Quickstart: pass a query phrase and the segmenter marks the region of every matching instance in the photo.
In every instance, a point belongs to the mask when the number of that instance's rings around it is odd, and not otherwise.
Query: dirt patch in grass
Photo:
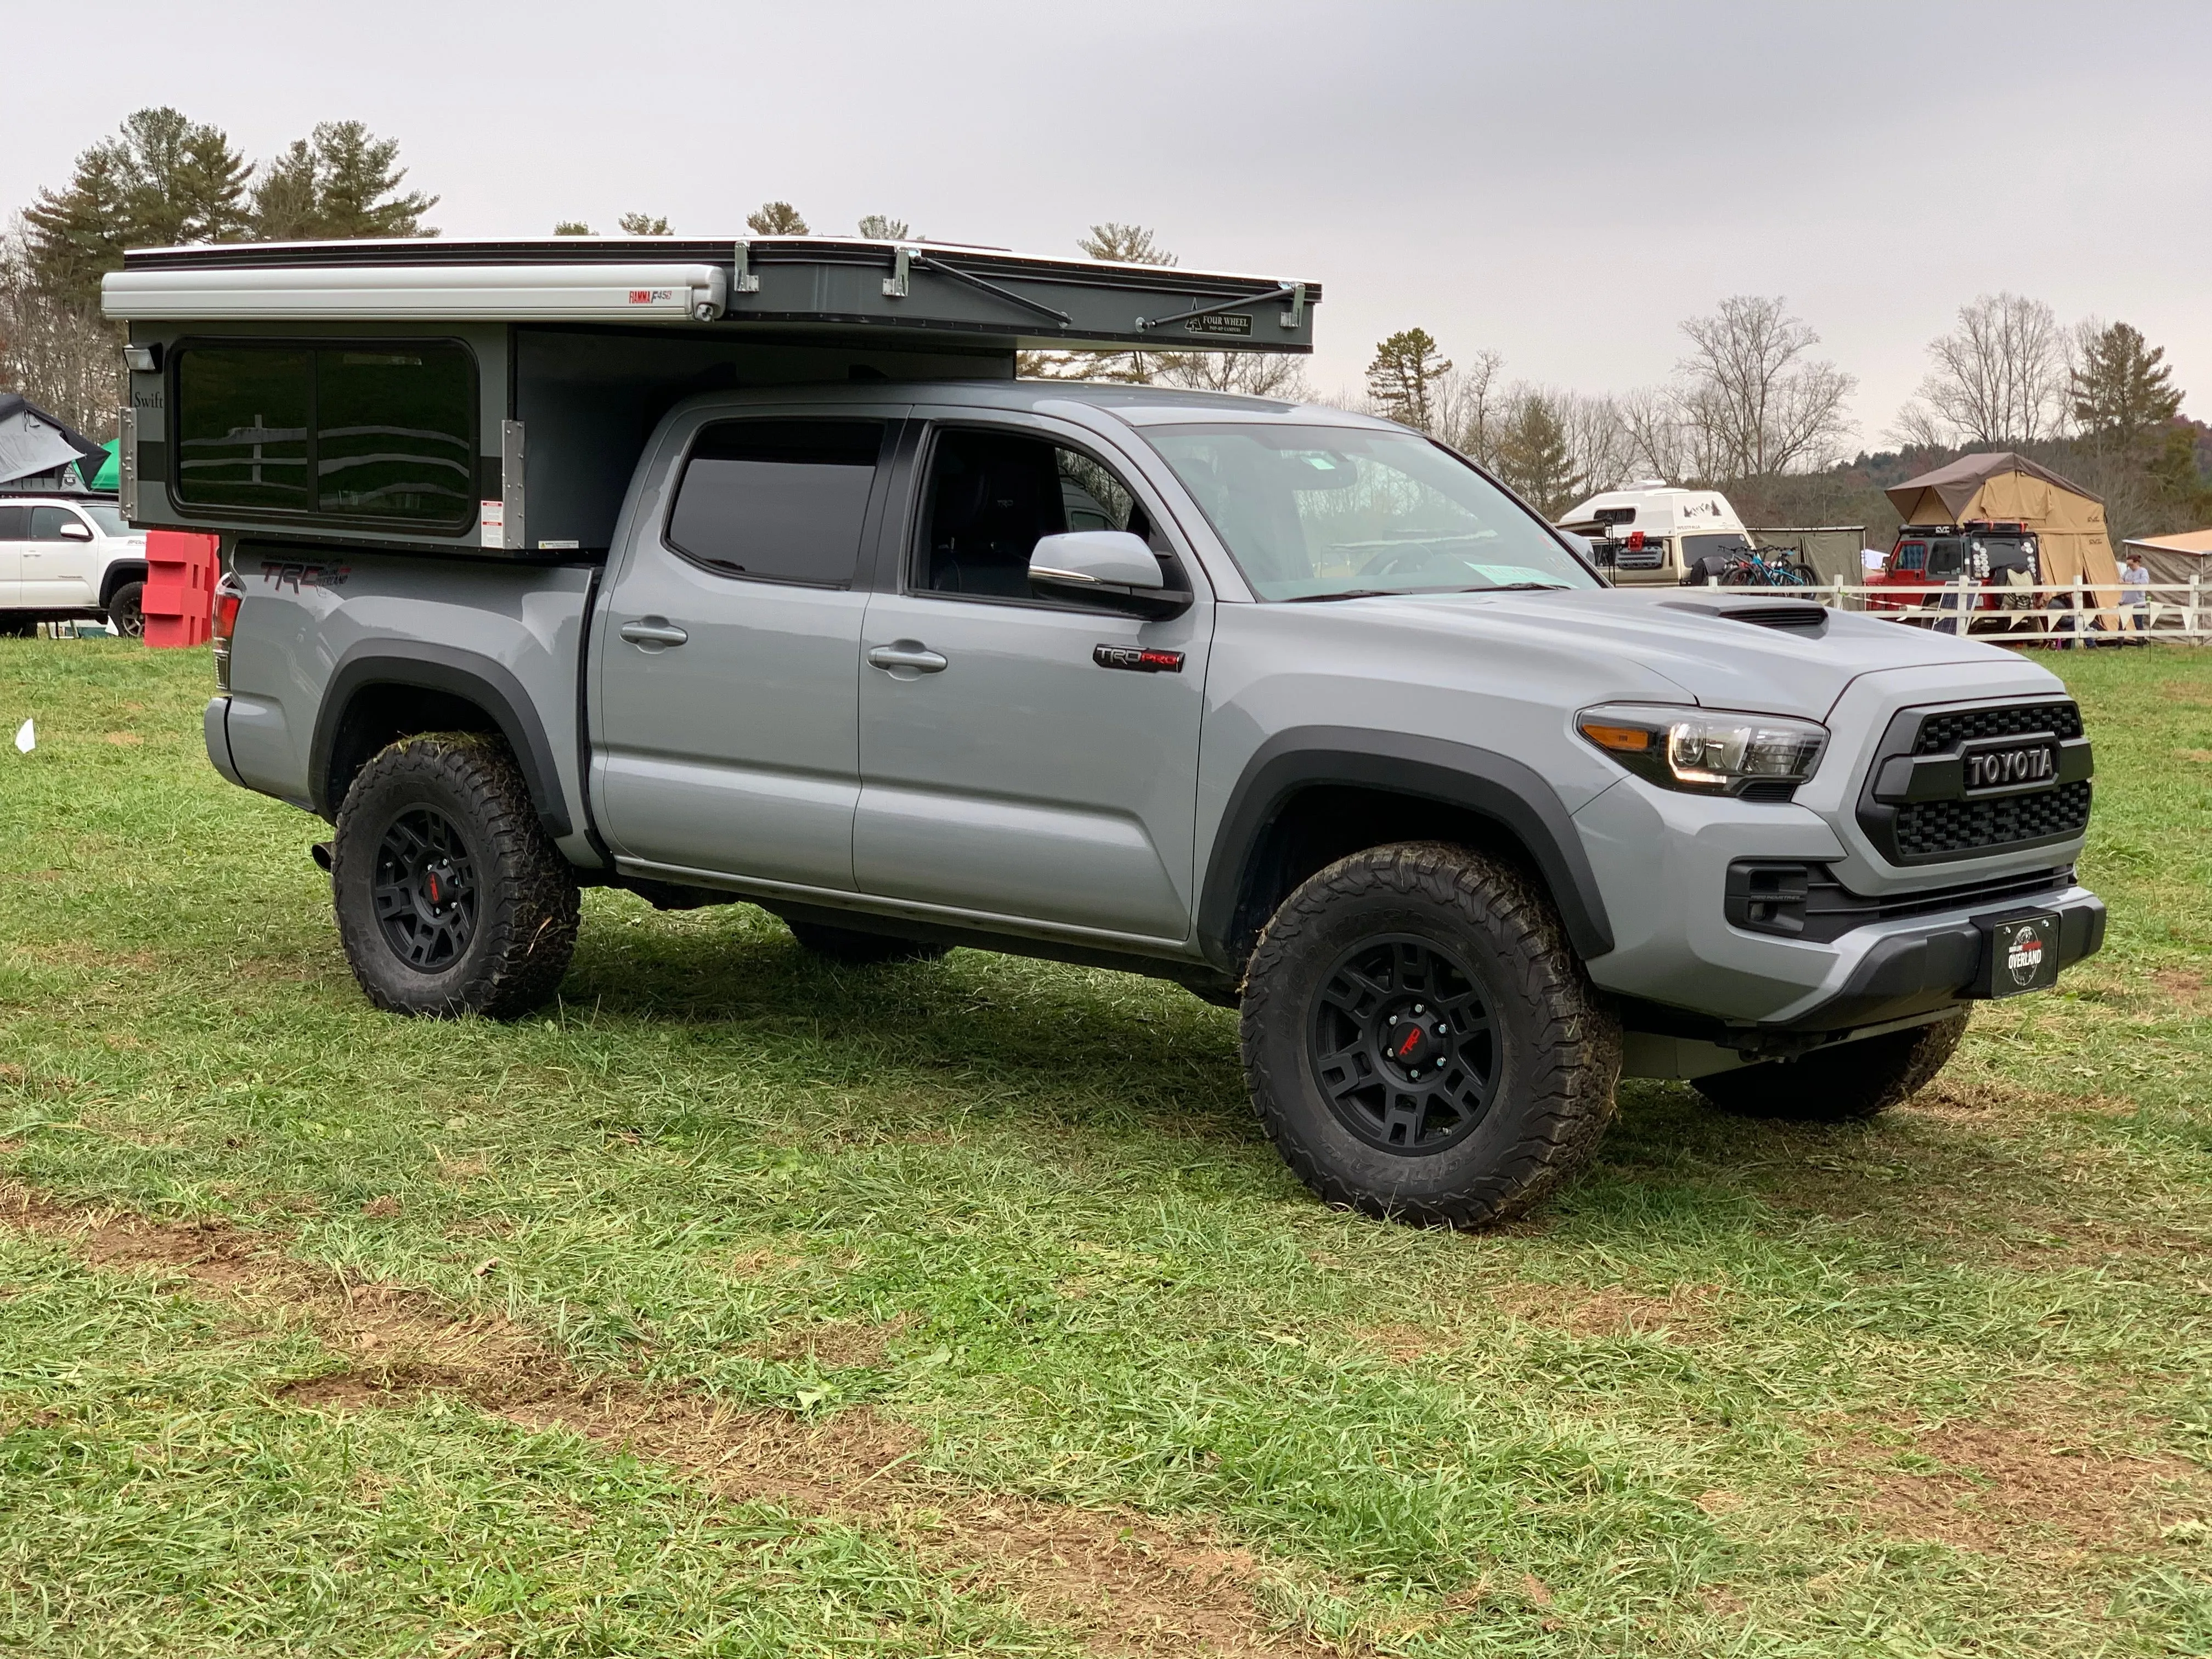
[[[1858,1436],[1823,1461],[1848,1470],[1862,1511],[1892,1534],[2004,1557],[2036,1559],[2139,1544],[2177,1516],[2198,1513],[2212,1498],[2212,1482],[2194,1465],[2165,1455],[2119,1455],[2083,1445],[2061,1428],[2041,1429],[2016,1410],[1912,1431],[1909,1448],[1881,1448]]]
[[[2172,1009],[2190,1013],[2212,1012],[2212,981],[2199,970],[2171,969],[2155,971],[2150,977],[2160,1000]]]
[[[810,1362],[823,1369],[876,1368],[884,1364],[888,1346],[905,1331],[909,1322],[903,1317],[883,1323],[863,1321],[826,1322],[779,1332],[759,1349],[761,1357],[788,1364]]]
[[[919,1433],[863,1407],[816,1419],[734,1406],[621,1376],[590,1377],[498,1316],[460,1315],[421,1291],[357,1280],[276,1255],[278,1239],[216,1223],[167,1223],[52,1200],[14,1183],[0,1182],[0,1224],[63,1242],[94,1266],[161,1272],[232,1305],[245,1320],[304,1326],[348,1360],[345,1369],[283,1384],[276,1398],[299,1408],[355,1410],[405,1406],[432,1394],[462,1397],[526,1429],[566,1429],[654,1462],[734,1501],[770,1501],[884,1530],[905,1542],[925,1565],[1006,1590],[1031,1614],[1073,1628],[1098,1655],[1255,1655],[1319,1651],[1305,1638],[1272,1629],[1253,1598],[1259,1567],[1249,1553],[1135,1515],[1078,1509],[1007,1494],[980,1493],[915,1465]],[[864,1363],[827,1354],[875,1356],[900,1327],[850,1323],[801,1333],[819,1364]]]
[[[1589,1291],[1578,1287],[1522,1283],[1501,1287],[1492,1297],[1498,1306],[1524,1322],[1562,1330],[1580,1339],[1666,1334],[1683,1340],[1700,1340],[1717,1334],[1719,1328],[1714,1304],[1724,1293],[1721,1286],[1708,1285],[1674,1285],[1663,1295],[1645,1295],[1615,1287]]]

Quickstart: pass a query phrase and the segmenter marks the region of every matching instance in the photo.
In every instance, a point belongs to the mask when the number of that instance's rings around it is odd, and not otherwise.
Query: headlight
[[[1664,787],[1695,793],[1737,796],[1761,782],[1792,788],[1813,775],[1829,735],[1818,723],[1784,716],[1653,706],[1608,705],[1585,710],[1576,718],[1580,734],[1627,769]]]

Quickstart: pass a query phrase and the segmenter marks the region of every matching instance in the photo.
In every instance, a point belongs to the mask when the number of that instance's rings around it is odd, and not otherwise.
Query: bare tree
[[[1664,387],[1650,386],[1633,389],[1614,400],[1624,452],[1623,475],[1636,471],[1663,481],[1689,476],[1681,404],[1673,391]]]
[[[1301,359],[1287,355],[1253,352],[1195,352],[1165,354],[1152,358],[1156,382],[1189,389],[1214,391],[1294,402],[1310,401],[1311,395]]]
[[[1437,431],[1456,447],[1486,465],[1494,466],[1497,459],[1497,426],[1502,414],[1499,378],[1505,361],[1501,352],[1484,348],[1463,366],[1453,367],[1439,377],[1433,392]]]
[[[1783,297],[1739,295],[1725,299],[1712,315],[1686,319],[1681,326],[1694,349],[1679,365],[1680,407],[1690,434],[1692,457],[1701,476],[1729,478],[1756,477],[1820,465],[1832,458],[1850,427],[1843,408],[1856,381],[1833,364],[1808,356],[1820,337],[1802,319],[1787,314]]]
[[[35,264],[27,249],[21,218],[0,240],[0,391],[14,392],[98,440],[114,436],[123,389],[120,330],[66,296],[44,289],[36,280]]]
[[[2049,305],[2008,293],[1982,295],[1959,310],[1959,328],[1929,343],[1931,367],[1914,400],[1900,411],[1894,435],[1906,442],[2015,448],[2062,434],[2067,417],[2069,364],[2067,339]]]
[[[1591,492],[1613,488],[1628,480],[1636,467],[1633,442],[1619,400],[1613,396],[1569,392],[1556,394],[1558,412],[1563,426],[1571,468],[1585,491]]]

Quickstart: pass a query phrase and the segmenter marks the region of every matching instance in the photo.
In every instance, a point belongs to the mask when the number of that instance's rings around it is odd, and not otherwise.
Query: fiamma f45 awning
[[[1309,353],[1318,283],[1079,259],[1044,258],[963,245],[804,237],[708,239],[566,237],[517,241],[374,240],[305,244],[235,244],[132,251],[102,287],[106,314],[130,322],[377,322],[637,323],[874,336],[957,335],[999,349],[1071,348]]]
[[[326,266],[285,264],[249,268],[197,269],[175,262],[111,272],[103,281],[103,305],[109,318],[129,321],[536,321],[540,322],[713,321],[725,312],[731,276],[726,267],[694,263],[592,263],[534,265],[459,264],[427,267],[392,264]]]

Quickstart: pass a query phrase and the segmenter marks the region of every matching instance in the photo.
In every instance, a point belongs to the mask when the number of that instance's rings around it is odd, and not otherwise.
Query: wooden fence
[[[2022,585],[1964,580],[1950,584],[1863,586],[1837,580],[1823,586],[1726,587],[1724,592],[1817,600],[1836,609],[1954,633],[1963,615],[1970,635],[1991,643],[2060,647],[2082,641],[2103,646],[2124,640],[2198,645],[2212,642],[2212,590],[2200,575],[2185,583],[2145,583],[2142,606],[2117,605],[2121,590],[2112,585],[2087,583]]]

